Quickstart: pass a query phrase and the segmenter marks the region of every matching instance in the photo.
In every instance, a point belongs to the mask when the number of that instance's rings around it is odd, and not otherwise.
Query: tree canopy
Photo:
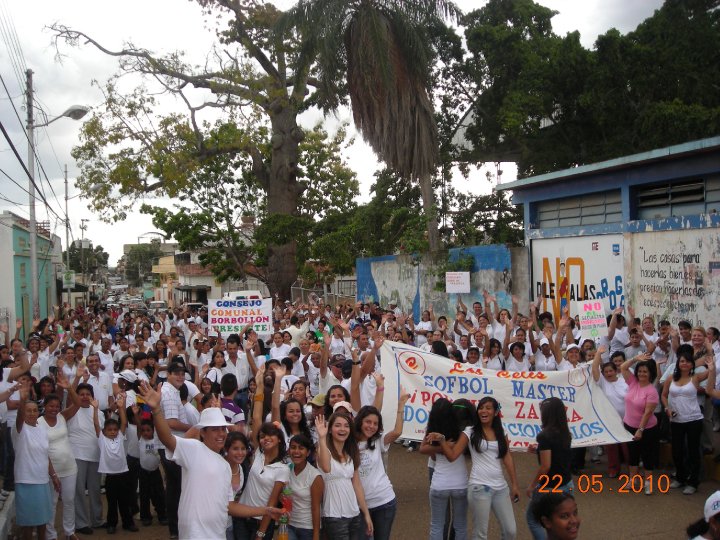
[[[469,56],[454,63],[455,80],[471,80],[479,90],[472,106],[473,121],[466,136],[475,147],[469,158],[484,161],[517,160],[520,176],[528,176],[715,135],[720,132],[720,13],[718,0],[667,0],[662,7],[630,33],[623,35],[613,28],[598,38],[592,51],[582,47],[577,31],[560,37],[552,31],[551,20],[555,12],[530,0],[506,1],[490,0],[485,6],[468,14],[463,20]]]

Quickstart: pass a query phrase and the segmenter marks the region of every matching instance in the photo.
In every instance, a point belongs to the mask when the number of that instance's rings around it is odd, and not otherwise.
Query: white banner
[[[470,279],[470,272],[446,272],[446,293],[450,294],[454,293],[461,294],[466,294],[471,292]]]
[[[381,350],[382,373],[385,377],[385,396],[382,413],[387,426],[392,424],[389,419],[394,419],[401,387],[411,395],[405,407],[403,438],[420,441],[424,436],[429,412],[434,401],[440,398],[454,399],[465,398],[476,404],[484,396],[494,397],[500,404],[504,428],[513,450],[522,450],[536,442],[536,436],[541,431],[540,404],[547,397],[559,397],[566,405],[573,448],[630,441],[632,436],[624,429],[621,419],[600,388],[592,379],[589,365],[564,372],[515,372],[488,370],[471,364],[461,363],[400,343],[386,341]]]
[[[273,329],[272,318],[272,298],[260,299],[214,299],[208,300],[208,326],[210,331],[218,332],[225,337],[234,333],[240,333],[248,324],[252,324],[252,328],[260,335],[269,335]]]

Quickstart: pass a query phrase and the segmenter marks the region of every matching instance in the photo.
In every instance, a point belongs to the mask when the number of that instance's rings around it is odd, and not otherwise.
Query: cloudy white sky
[[[77,49],[63,47],[64,59],[59,63],[47,25],[57,22],[85,31],[111,48],[119,48],[127,40],[158,53],[186,50],[190,58],[202,59],[213,40],[213,34],[206,29],[197,3],[185,0],[126,0],[122,2],[99,2],[95,0],[35,0],[27,2],[0,0],[0,21],[4,36],[9,24],[14,25],[18,40],[9,51],[6,39],[0,38],[0,72],[10,94],[10,99],[0,85],[0,120],[8,131],[23,159],[27,159],[27,138],[11,107],[13,103],[24,122],[25,108],[18,74],[13,68],[11,57],[21,51],[25,67],[34,70],[36,95],[42,108],[52,117],[60,114],[72,104],[95,106],[101,104],[101,94],[90,83],[94,80],[104,81],[117,70],[116,60],[103,55],[88,46]],[[661,0],[539,0],[543,4],[559,12],[553,20],[554,30],[561,35],[579,29],[583,44],[590,49],[597,36],[614,27],[624,33],[633,29],[662,4]],[[38,154],[58,199],[54,197],[47,182],[43,181],[47,199],[58,214],[63,215],[64,193],[62,167],[67,163],[70,180],[70,197],[78,194],[72,182],[78,171],[69,153],[76,142],[80,123],[67,119],[60,119],[47,128],[36,131]],[[80,197],[68,201],[72,238],[80,238],[80,219],[89,219],[86,236],[110,253],[110,264],[114,265],[122,253],[122,244],[137,242],[139,237],[154,229],[149,217],[137,213],[125,222],[111,225],[102,222],[89,211]],[[373,153],[359,138],[347,155],[348,163],[357,172],[361,185],[361,199],[366,201],[377,164]],[[0,200],[0,210],[11,210],[26,218],[28,194],[0,174],[0,195],[18,204]],[[28,180],[4,139],[0,139],[0,168],[26,189]],[[464,191],[476,193],[489,191],[490,187],[482,171],[476,171],[469,180],[455,179],[456,187]],[[39,220],[49,219],[53,230],[64,239],[64,225],[38,201],[37,212]],[[458,0],[457,5],[466,11],[482,6],[477,0]],[[318,119],[317,113],[309,113],[302,120],[310,128]],[[504,166],[503,181],[510,181],[513,173],[512,166]],[[340,111],[339,120],[350,120],[350,112]],[[291,0],[282,0],[276,3],[282,8],[291,5]]]

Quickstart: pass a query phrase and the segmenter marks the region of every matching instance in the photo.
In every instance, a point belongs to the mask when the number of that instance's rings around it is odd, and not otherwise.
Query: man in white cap
[[[200,430],[200,440],[190,438],[176,437],[165,419],[161,405],[161,396],[146,383],[141,383],[140,394],[152,409],[154,423],[158,437],[165,447],[167,458],[182,467],[182,493],[179,504],[178,519],[179,536],[184,539],[205,539],[222,540],[226,538],[227,513],[237,517],[251,517],[268,515],[275,520],[284,512],[280,509],[274,508],[249,507],[232,501],[231,470],[229,464],[220,454],[226,440],[228,423],[218,407],[210,407],[203,410],[200,417],[200,422],[194,427]]]

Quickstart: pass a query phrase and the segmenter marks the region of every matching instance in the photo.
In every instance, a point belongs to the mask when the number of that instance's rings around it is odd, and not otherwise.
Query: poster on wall
[[[471,289],[470,284],[470,272],[446,272],[446,293],[456,293],[465,294],[470,293]]]
[[[718,308],[720,301],[720,232],[716,229],[684,230],[638,233],[627,236],[628,258],[625,262],[628,279],[628,297],[638,317],[651,316],[656,322],[665,319],[675,325],[681,320],[687,320],[694,326],[716,326]]]
[[[573,317],[578,314],[574,310],[576,301],[596,300],[601,301],[606,314],[625,304],[625,295],[623,279],[623,235],[607,235],[583,236],[531,240],[533,298],[539,302],[539,312],[551,312],[555,321],[560,320],[562,310],[567,307]]]

